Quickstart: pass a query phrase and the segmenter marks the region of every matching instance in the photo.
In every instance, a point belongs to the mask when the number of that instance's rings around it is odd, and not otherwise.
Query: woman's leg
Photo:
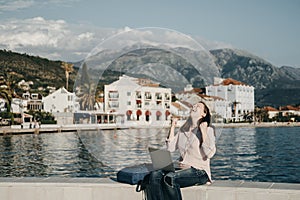
[[[168,173],[164,178],[165,182],[171,185],[178,184],[180,188],[196,185],[200,185],[204,184],[209,180],[208,176],[204,170],[202,170],[196,169],[192,167],[187,169],[186,169]]]

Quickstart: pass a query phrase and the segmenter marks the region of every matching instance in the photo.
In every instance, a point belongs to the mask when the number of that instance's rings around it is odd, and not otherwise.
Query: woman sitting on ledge
[[[177,200],[178,199],[182,199],[180,188],[196,185],[206,184],[211,182],[210,159],[216,152],[214,129],[210,126],[211,116],[208,108],[205,103],[200,102],[193,105],[190,116],[185,123],[179,130],[175,136],[175,127],[177,119],[172,119],[170,131],[166,141],[168,151],[172,151],[179,150],[180,154],[179,164],[180,170],[176,170],[175,172],[167,172],[159,170],[150,173],[150,191],[148,191],[147,198],[160,200],[167,199]]]

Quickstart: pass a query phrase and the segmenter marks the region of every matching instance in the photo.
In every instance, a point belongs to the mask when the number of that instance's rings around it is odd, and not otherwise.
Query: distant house
[[[210,85],[206,87],[206,94],[210,96],[214,96],[223,98],[224,100],[229,102],[231,108],[232,116],[229,118],[233,121],[242,121],[244,118],[244,116],[248,115],[253,112],[254,112],[254,87],[233,79],[229,78],[225,79],[219,78],[215,78],[214,81],[214,85]]]
[[[277,111],[277,109],[270,106],[266,106],[263,108],[266,112],[267,110],[268,116],[268,118],[271,119],[276,116],[278,115],[279,111],[278,109]]]
[[[68,91],[63,87],[43,98],[44,110],[44,111],[52,113],[55,117],[57,124],[72,124],[73,122],[73,113],[77,111],[78,111],[79,107],[78,101],[77,103],[75,93],[72,93]]]
[[[44,106],[43,108],[43,100],[42,102],[43,96],[41,94],[37,93],[31,93],[27,92],[22,95],[22,96],[25,101],[26,101],[27,110],[38,111],[39,111],[43,110]]]
[[[282,116],[295,115],[299,115],[300,117],[300,109],[297,107],[292,106],[290,105],[286,105],[288,106],[283,106],[279,107],[279,112],[282,113]]]
[[[76,97],[75,94],[68,91],[63,87],[43,98],[44,107],[44,111],[52,113],[59,112],[71,112],[71,113],[75,112],[78,108],[77,104],[75,100]]]
[[[177,100],[176,102],[172,102],[171,105],[170,110],[172,114],[181,118],[181,119],[185,119],[189,116],[190,110],[192,106],[192,104],[190,104],[187,102],[185,102]]]

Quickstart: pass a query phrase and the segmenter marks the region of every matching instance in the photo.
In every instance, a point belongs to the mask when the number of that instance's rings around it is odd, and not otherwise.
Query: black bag
[[[148,200],[152,200],[156,199],[152,197],[153,193],[151,189],[150,176],[150,174],[147,174],[144,178],[144,179],[139,181],[137,184],[136,188],[136,192],[143,192],[143,199]]]
[[[118,182],[127,183],[133,185],[137,184],[138,182],[143,180],[146,175],[149,174],[152,169],[153,169],[152,164],[146,163],[142,163],[144,164],[135,165],[127,167],[124,168],[117,172],[117,180]]]

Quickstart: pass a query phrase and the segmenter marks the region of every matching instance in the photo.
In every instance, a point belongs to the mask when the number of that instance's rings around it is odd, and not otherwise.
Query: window
[[[170,95],[167,93],[165,93],[165,100],[170,100]]]
[[[127,101],[127,105],[130,106],[131,105],[131,101]]]
[[[109,98],[119,98],[119,94],[118,91],[109,91],[109,95],[108,93]]]
[[[169,103],[165,103],[165,108],[169,109],[170,107]]]
[[[147,100],[151,100],[152,98],[151,93],[149,92],[145,92],[145,99]]]
[[[157,100],[162,100],[162,94],[160,93],[156,93],[155,95]]]
[[[119,102],[113,101],[111,102],[109,102],[109,108],[118,108],[119,106]]]
[[[136,92],[136,97],[137,99],[141,99],[141,92],[139,91]]]
[[[68,97],[68,101],[72,101],[73,100],[73,96],[69,95]]]
[[[131,92],[127,92],[127,96],[131,96]]]

